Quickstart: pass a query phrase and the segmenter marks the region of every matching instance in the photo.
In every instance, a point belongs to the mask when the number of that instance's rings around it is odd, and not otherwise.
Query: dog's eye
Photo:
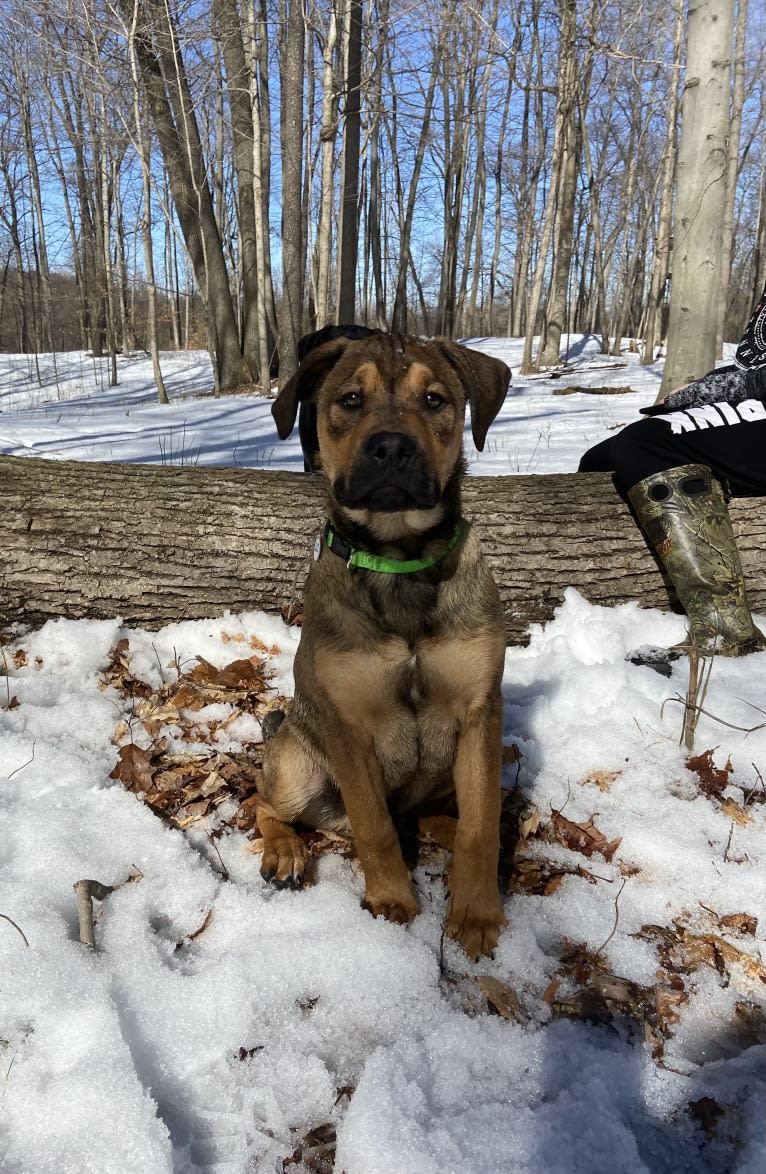
[[[354,410],[362,407],[363,401],[363,396],[361,392],[357,390],[348,392],[340,398],[339,402],[345,409]]]
[[[438,409],[446,402],[445,397],[438,392],[431,390],[427,390],[423,396],[425,407],[433,412]]]

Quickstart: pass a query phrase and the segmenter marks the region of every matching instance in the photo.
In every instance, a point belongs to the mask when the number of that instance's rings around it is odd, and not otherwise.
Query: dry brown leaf
[[[150,755],[140,747],[132,743],[120,748],[118,752],[118,761],[109,777],[120,781],[125,788],[134,793],[148,793],[153,787],[153,771]]]
[[[215,768],[205,776],[184,787],[183,791],[185,803],[200,798],[209,798],[227,786],[226,781]]]
[[[26,650],[19,648],[14,652],[13,657],[14,665],[18,668],[25,667],[28,663],[28,655]]]
[[[717,747],[686,759],[686,766],[692,773],[696,774],[699,781],[699,790],[709,798],[719,798],[728,785],[733,768],[730,758],[723,768],[716,767],[713,761],[713,755]]]
[[[588,785],[595,785],[601,792],[605,793],[609,791],[614,781],[621,775],[622,771],[601,771],[597,770],[591,772],[579,781],[579,785],[583,786]]]
[[[530,805],[520,813],[518,823],[518,833],[520,839],[526,840],[535,835],[539,828],[541,817],[539,810],[535,807]]]
[[[208,703],[208,699],[200,689],[186,679],[182,679],[178,688],[170,697],[168,703],[178,710],[186,710],[197,711],[201,709]]]
[[[747,913],[736,913],[723,916],[719,919],[720,926],[725,930],[738,936],[755,936],[757,928],[758,922],[757,918]]]
[[[514,861],[513,868],[510,878],[510,887],[520,890],[531,895],[548,895],[556,889],[565,875],[573,871],[537,858],[526,858],[517,856]]]
[[[211,807],[211,801],[208,799],[201,799],[184,805],[174,818],[174,823],[183,830],[197,822],[208,814]]]
[[[520,761],[523,756],[518,745],[515,743],[510,744],[504,744],[502,748],[502,761],[503,765],[509,765]]]
[[[513,988],[492,976],[486,975],[480,975],[476,977],[477,984],[492,1008],[503,1018],[517,1022],[523,1022],[525,1018],[517,995]]]
[[[240,658],[219,669],[202,657],[198,656],[196,666],[188,676],[193,682],[225,690],[230,689],[235,691],[263,684],[264,664],[260,657]]]
[[[727,798],[721,804],[721,811],[730,819],[731,819],[740,826],[745,826],[751,822],[752,817],[746,808],[743,807],[732,798]]]
[[[636,936],[658,941],[660,957],[667,970],[688,974],[702,966],[706,966],[725,976],[728,967],[735,965],[741,966],[748,978],[766,984],[766,969],[759,959],[726,941],[718,935],[710,933],[694,934],[682,926],[677,925],[674,929],[653,925],[644,925]]]
[[[582,854],[589,858],[597,853],[603,857],[605,861],[610,862],[621,842],[621,837],[610,842],[597,828],[592,819],[584,823],[576,823],[567,819],[558,811],[552,808],[552,817],[549,825],[553,839],[571,850]]]
[[[552,1004],[555,1000],[562,981],[555,976],[551,981],[546,989],[543,993],[543,999],[547,1004]]]
[[[658,985],[655,989],[655,1007],[658,1018],[665,1025],[676,1025],[680,1020],[679,1008],[688,1002],[689,996],[684,989],[679,990]]]

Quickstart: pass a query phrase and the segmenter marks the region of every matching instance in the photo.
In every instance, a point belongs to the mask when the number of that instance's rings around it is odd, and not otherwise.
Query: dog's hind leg
[[[263,857],[260,870],[263,877],[278,887],[301,888],[306,880],[311,852],[292,826],[296,822],[311,827],[325,826],[343,832],[347,823],[343,811],[333,807],[331,790],[324,771],[313,760],[292,732],[289,721],[282,722],[274,733],[264,729],[266,748],[256,804],[257,821],[264,843]]]
[[[302,889],[307,873],[310,853],[307,847],[291,825],[279,819],[272,806],[260,796],[257,796],[256,803],[257,822],[264,844],[262,861],[260,871],[264,879],[273,883],[276,888]]]

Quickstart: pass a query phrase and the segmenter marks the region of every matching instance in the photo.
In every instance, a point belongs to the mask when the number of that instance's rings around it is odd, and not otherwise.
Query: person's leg
[[[733,496],[766,496],[766,461],[762,458],[766,447],[766,405],[758,401],[747,401],[734,407],[728,404],[710,405],[643,419],[627,426],[617,434],[588,451],[580,462],[580,472],[611,471],[618,491],[624,496],[635,484],[661,471],[689,464],[702,464],[710,468],[717,479],[728,486]]]
[[[735,495],[766,495],[766,462],[761,458],[766,444],[766,411],[761,401],[747,401],[741,405],[720,404],[657,416],[636,422],[605,442],[602,451],[592,450],[584,458],[585,472],[611,461],[615,486],[630,502],[638,520],[666,570],[689,617],[689,640],[671,651],[643,650],[630,654],[630,660],[670,673],[668,662],[694,645],[701,654],[740,655],[766,648],[766,641],[754,624],[746,600],[742,571],[721,483],[728,484]]]
[[[739,656],[766,648],[766,640],[753,622],[747,601],[742,569],[722,486],[705,464],[685,464],[653,474],[634,485],[626,494],[638,521],[666,570],[689,620],[688,640],[673,651],[677,655],[694,646],[701,655]]]
[[[614,451],[614,444],[618,437],[610,437],[589,449],[581,456],[577,472],[614,472],[617,458]]]

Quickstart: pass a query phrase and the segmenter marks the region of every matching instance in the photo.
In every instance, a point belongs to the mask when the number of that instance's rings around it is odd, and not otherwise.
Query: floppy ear
[[[482,452],[489,427],[497,415],[504,401],[511,379],[511,372],[505,363],[498,359],[457,344],[451,340],[437,339],[438,344],[444,357],[457,373],[465,389],[470,409],[472,436],[477,449]]]
[[[323,380],[338,360],[349,343],[349,338],[335,338],[310,351],[296,372],[281,389],[274,402],[271,409],[280,439],[286,439],[291,433],[295,424],[299,403],[311,399]]]

